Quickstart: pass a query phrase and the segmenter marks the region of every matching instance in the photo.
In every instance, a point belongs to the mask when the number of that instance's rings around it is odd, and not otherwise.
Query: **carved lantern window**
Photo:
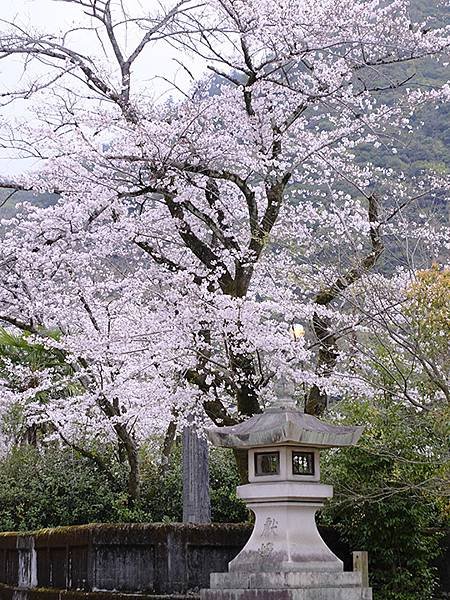
[[[255,466],[255,475],[259,476],[272,475],[276,475],[280,473],[280,454],[277,450],[272,452],[256,452],[254,456]]]
[[[315,456],[314,452],[298,451],[292,451],[292,471],[294,475],[307,475],[311,476],[315,475]]]

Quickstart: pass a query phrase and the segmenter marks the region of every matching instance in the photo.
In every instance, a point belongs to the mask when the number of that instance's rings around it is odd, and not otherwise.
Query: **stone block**
[[[322,573],[313,572],[307,573],[302,572],[270,573],[238,573],[211,573],[211,589],[201,591],[201,600],[372,600],[371,588],[362,588],[362,577],[360,572]]]
[[[371,600],[372,598],[370,589],[365,589],[354,587],[330,587],[326,588],[314,588],[292,589],[288,588],[270,589],[243,589],[201,590],[200,596],[200,600]]]
[[[235,559],[230,562],[228,568],[230,572],[264,573],[269,572],[343,572],[343,563],[328,547],[320,536],[315,520],[315,512],[324,505],[316,499],[332,496],[332,487],[316,483],[284,482],[277,484],[273,483],[248,484],[238,487],[239,496],[245,500],[247,505],[255,514],[255,524],[251,537],[244,548]],[[264,500],[260,502],[253,499],[258,493],[262,494]]]
[[[279,589],[290,588],[294,589],[313,588],[324,588],[331,587],[338,588],[342,587],[347,588],[362,588],[362,584],[361,573],[357,572],[325,573],[310,573],[293,572],[289,573],[211,573],[210,584],[211,589]]]
[[[154,545],[138,546],[129,545],[124,547],[115,545],[104,545],[96,547],[95,553],[94,591],[108,590],[121,591],[154,591],[154,574],[156,570]]]

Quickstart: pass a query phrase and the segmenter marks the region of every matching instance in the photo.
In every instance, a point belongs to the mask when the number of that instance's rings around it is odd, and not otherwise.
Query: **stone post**
[[[363,586],[369,588],[369,581],[368,558],[368,551],[353,551],[353,571],[360,572],[362,577]]]
[[[183,523],[211,523],[211,515],[209,489],[208,446],[206,439],[198,436],[195,428],[187,426],[183,431]]]
[[[34,537],[30,536],[17,536],[18,562],[18,587],[24,589],[29,589],[37,586],[37,560]]]

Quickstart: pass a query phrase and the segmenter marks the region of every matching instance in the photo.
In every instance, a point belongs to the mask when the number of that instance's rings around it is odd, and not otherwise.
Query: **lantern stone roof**
[[[298,446],[327,448],[351,446],[356,444],[364,430],[364,426],[339,426],[326,423],[313,416],[305,414],[297,409],[290,403],[282,403],[271,407],[261,414],[257,414],[245,421],[233,426],[212,428],[207,431],[208,438],[216,446],[232,448],[251,448],[278,445],[294,444]]]

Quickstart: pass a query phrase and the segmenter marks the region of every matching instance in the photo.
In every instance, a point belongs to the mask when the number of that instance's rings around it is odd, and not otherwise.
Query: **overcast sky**
[[[92,20],[83,14],[78,6],[55,0],[0,0],[0,32],[8,28],[5,21],[13,23],[27,30],[31,29],[40,33],[52,33],[57,34],[77,26],[89,26]],[[151,90],[154,98],[161,98],[174,91],[170,91],[167,83],[156,77],[161,75],[185,88],[188,84],[186,73],[175,62],[176,53],[166,45],[158,44],[158,50],[148,48],[136,65],[135,73],[143,89]],[[37,75],[46,77],[45,67],[40,66],[33,71],[24,74],[23,64],[19,58],[8,58],[0,61],[0,94],[26,86],[26,82]],[[10,149],[0,149],[0,176],[9,176],[33,165],[36,161],[18,159]],[[70,37],[70,46],[78,50],[95,56],[101,51],[94,35],[85,31],[74,34]],[[21,99],[7,106],[0,107],[0,119],[6,119],[11,123],[30,118],[27,108],[30,103]],[[133,15],[142,16],[158,6],[158,0],[124,0],[127,9],[133,11]],[[122,38],[132,48],[141,33],[135,30],[127,29]],[[198,72],[201,67],[190,59],[188,68]]]

